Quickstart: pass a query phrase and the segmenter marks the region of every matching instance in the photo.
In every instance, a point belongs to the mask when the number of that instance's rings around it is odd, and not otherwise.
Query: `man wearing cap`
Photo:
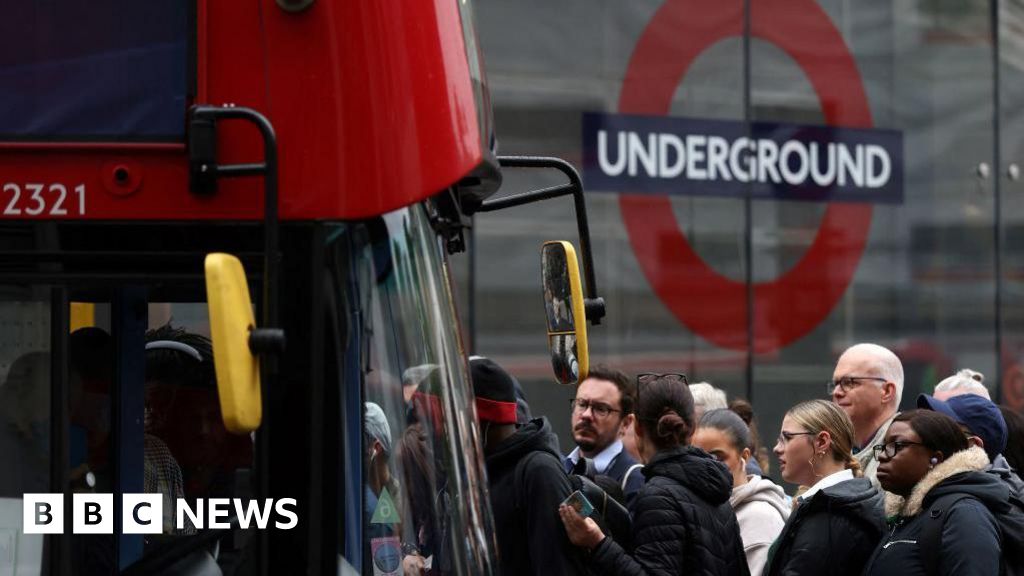
[[[368,520],[373,517],[376,512],[381,499],[391,500],[389,506],[397,505],[394,499],[401,495],[396,479],[391,475],[389,461],[392,450],[392,437],[389,424],[383,411],[379,405],[373,402],[365,402],[365,435],[367,454],[367,484],[365,488],[365,510]],[[371,537],[391,536],[394,530],[391,524],[370,522]]]
[[[841,355],[835,367],[833,377],[828,383],[828,390],[833,400],[849,417],[853,425],[857,446],[853,455],[859,461],[865,477],[878,487],[877,474],[878,462],[874,455],[873,447],[882,443],[890,425],[897,414],[902,394],[904,381],[903,367],[898,357],[891,350],[876,344],[862,343],[850,347]]]
[[[500,573],[505,576],[540,574],[565,575],[583,573],[575,547],[571,546],[558,515],[558,507],[572,492],[568,478],[562,468],[557,439],[545,417],[536,418],[520,426],[517,422],[515,385],[511,376],[489,358],[473,357],[469,362],[485,457],[500,560]]]
[[[922,393],[917,400],[917,407],[943,413],[957,421],[968,436],[971,443],[984,449],[991,463],[985,471],[999,477],[1009,485],[1014,494],[1020,498],[1024,495],[1024,483],[1001,454],[1007,445],[1008,433],[1005,420],[997,406],[989,400],[978,395],[969,393],[951,397],[944,401]]]

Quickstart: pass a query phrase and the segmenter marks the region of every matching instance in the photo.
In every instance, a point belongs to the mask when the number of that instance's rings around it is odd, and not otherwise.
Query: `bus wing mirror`
[[[250,334],[256,326],[244,268],[238,258],[229,254],[213,253],[205,257],[205,273],[210,323],[217,383],[223,422],[229,431],[241,434],[251,432],[260,426],[262,415],[262,404],[259,365],[258,357],[250,350]]]
[[[564,241],[550,241],[542,246],[542,278],[548,337],[553,369],[557,380],[563,384],[575,384],[585,379],[589,370],[586,312],[576,252],[572,243]]]

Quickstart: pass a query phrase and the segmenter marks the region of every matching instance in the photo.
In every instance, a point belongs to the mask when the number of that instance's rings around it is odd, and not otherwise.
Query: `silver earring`
[[[938,459],[934,457],[933,456],[930,460],[930,467],[928,468],[933,469],[938,463]]]

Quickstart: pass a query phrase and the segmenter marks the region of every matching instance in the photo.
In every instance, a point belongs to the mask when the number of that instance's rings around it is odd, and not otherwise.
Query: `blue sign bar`
[[[903,162],[902,133],[892,130],[843,128],[774,123],[695,119],[675,117],[585,113],[583,119],[584,180],[589,190],[638,193],[741,197],[788,200],[888,203],[903,203]]]

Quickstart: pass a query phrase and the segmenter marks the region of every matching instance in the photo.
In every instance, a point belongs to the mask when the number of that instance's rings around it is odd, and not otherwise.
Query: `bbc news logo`
[[[228,520],[233,511],[240,528],[247,529],[253,526],[258,529],[267,529],[274,518],[273,527],[284,530],[294,529],[298,523],[298,517],[294,510],[297,500],[290,498],[263,501],[221,498],[198,499],[194,508],[184,499],[177,499],[175,506],[175,527],[180,530],[186,527],[186,520],[197,529],[228,529],[232,526]],[[75,493],[73,497],[72,514],[72,534],[114,534],[114,494]],[[63,534],[65,527],[64,494],[35,493],[23,495],[23,530],[25,534]],[[124,494],[122,500],[121,534],[159,534],[163,532],[164,503],[162,494]]]

